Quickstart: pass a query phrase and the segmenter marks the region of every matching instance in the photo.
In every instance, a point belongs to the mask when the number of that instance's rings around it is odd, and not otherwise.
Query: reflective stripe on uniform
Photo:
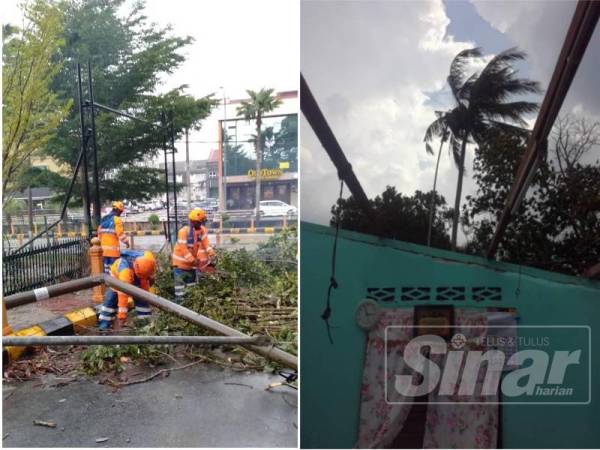
[[[104,306],[103,307],[102,305],[101,310],[105,312],[112,313],[116,312],[116,308],[112,308]]]
[[[182,240],[178,239],[177,242],[177,243],[182,244],[187,244],[187,240]]]
[[[101,228],[97,231],[100,233],[111,234],[116,234],[116,231],[114,229]]]
[[[136,306],[136,312],[140,312],[149,313],[151,312],[151,308],[149,307]]]
[[[127,313],[128,309],[127,307],[119,307],[118,310],[118,312],[123,312]]]
[[[120,250],[120,247],[116,246],[102,246],[102,249],[103,251],[108,250]]]
[[[112,316],[108,316],[101,314],[99,316],[99,320],[103,320],[112,321],[114,320],[114,317]]]

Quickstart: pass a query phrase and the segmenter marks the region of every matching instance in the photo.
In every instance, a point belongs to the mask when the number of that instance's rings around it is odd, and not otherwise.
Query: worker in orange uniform
[[[155,280],[156,262],[153,253],[148,251],[124,250],[119,258],[112,264],[110,274],[111,275],[124,282],[148,291]],[[115,318],[115,313],[118,320],[125,320],[127,316],[129,295],[110,288],[106,292],[103,304],[101,307],[98,319],[99,327],[102,330],[110,329]],[[135,307],[138,319],[150,318],[151,314],[149,303],[135,298]]]
[[[98,236],[101,241],[101,245],[103,252],[104,273],[110,274],[110,269],[115,260],[121,256],[120,246],[121,241],[129,249],[129,240],[124,233],[123,224],[120,217],[124,210],[124,204],[120,201],[116,201],[112,203],[112,211],[103,217],[98,228]]]
[[[207,219],[205,211],[199,208],[195,208],[189,212],[189,225],[184,226],[178,231],[177,242],[174,248],[172,256],[172,263],[174,270],[175,301],[180,304],[183,300],[185,295],[185,288],[195,284],[197,277],[197,257],[199,248],[203,249],[212,257],[215,253],[210,245],[206,228],[204,225]]]

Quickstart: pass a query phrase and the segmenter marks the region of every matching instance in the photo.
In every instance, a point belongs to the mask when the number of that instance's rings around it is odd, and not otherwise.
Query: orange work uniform
[[[128,239],[124,232],[123,224],[121,218],[113,212],[111,212],[102,218],[100,225],[98,228],[98,235],[100,238],[104,257],[117,258],[120,256],[120,242],[128,243]]]
[[[185,270],[195,270],[196,256],[200,247],[206,250],[210,248],[210,244],[206,228],[202,225],[199,229],[195,229],[190,225],[188,225],[183,227],[178,231],[177,242],[174,248],[172,256],[172,263],[173,267]]]

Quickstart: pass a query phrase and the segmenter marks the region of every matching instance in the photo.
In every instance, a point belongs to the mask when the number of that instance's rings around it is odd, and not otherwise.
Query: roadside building
[[[278,109],[262,117],[262,140],[261,189],[260,200],[279,200],[294,206],[298,205],[298,142],[297,138],[298,120],[297,112],[299,107],[297,91],[285,91],[276,93],[282,102]],[[224,206],[227,210],[255,209],[256,183],[256,155],[255,146],[256,134],[255,123],[237,117],[219,121],[218,135],[219,139],[219,154],[222,158],[217,157],[219,162],[218,173],[225,176],[214,178],[222,180],[218,190]],[[244,99],[227,101],[233,112]],[[223,133],[223,122],[227,126]],[[211,151],[211,158],[216,157]]]

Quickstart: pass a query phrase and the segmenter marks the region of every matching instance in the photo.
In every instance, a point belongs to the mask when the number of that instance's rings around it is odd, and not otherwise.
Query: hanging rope
[[[331,318],[331,295],[332,289],[337,289],[338,285],[335,275],[336,271],[336,259],[338,235],[340,226],[340,209],[339,205],[336,214],[336,229],[332,253],[331,270],[330,282],[327,293],[326,306],[321,316],[325,323],[329,340],[333,346],[333,341],[331,333],[330,316]],[[340,184],[340,191],[338,200],[338,204],[342,199],[344,182],[341,179]]]

